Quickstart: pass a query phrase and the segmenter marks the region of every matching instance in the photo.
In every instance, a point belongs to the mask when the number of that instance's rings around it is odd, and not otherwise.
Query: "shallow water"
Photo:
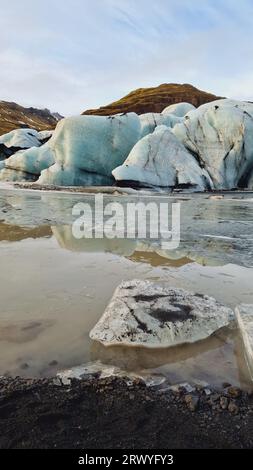
[[[175,348],[149,351],[143,348],[105,348],[90,341],[88,334],[102,314],[114,290],[121,280],[137,278],[153,280],[213,296],[218,300],[232,307],[242,302],[253,303],[253,218],[252,194],[228,193],[223,200],[208,199],[208,195],[177,196],[169,199],[181,202],[181,219],[182,241],[177,252],[163,251],[160,240],[141,240],[75,239],[72,234],[72,207],[76,202],[85,201],[93,204],[94,198],[90,195],[0,189],[0,296],[1,302],[0,325],[0,374],[38,376],[53,375],[56,371],[93,360],[97,360],[146,375],[151,371],[166,376],[170,382],[203,380],[218,386],[227,381],[247,388],[249,379],[243,355],[240,337],[236,329],[222,329],[207,340]],[[106,202],[119,201],[124,204],[130,201],[168,200],[168,196],[163,195],[143,196],[106,196]]]

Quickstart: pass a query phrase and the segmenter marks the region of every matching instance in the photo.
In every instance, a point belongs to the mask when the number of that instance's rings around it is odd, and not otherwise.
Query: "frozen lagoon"
[[[89,332],[101,316],[116,287],[122,280],[136,278],[153,280],[212,296],[233,308],[240,303],[253,303],[253,193],[226,192],[224,199],[210,199],[208,194],[180,195],[169,196],[165,194],[105,195],[106,202],[119,200],[124,204],[137,199],[144,202],[169,199],[181,202],[181,221],[182,241],[176,253],[161,251],[160,240],[112,240],[74,239],[71,230],[73,204],[82,201],[93,203],[94,197],[90,194],[83,194],[63,192],[48,192],[16,189],[3,185],[0,191],[0,255],[1,263],[0,286],[1,303],[0,326],[0,374],[32,376],[43,376],[54,375],[56,371],[91,361],[98,360],[145,375],[152,371],[166,376],[171,383],[199,380],[203,380],[217,386],[226,381],[246,388],[249,380],[242,350],[241,340],[236,330],[226,329],[221,330],[205,341],[165,350],[148,351],[141,348],[103,347],[89,340]]]

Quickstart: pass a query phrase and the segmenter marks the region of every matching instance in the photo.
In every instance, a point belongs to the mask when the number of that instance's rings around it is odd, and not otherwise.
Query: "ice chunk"
[[[57,162],[49,168],[41,172],[41,175],[38,181],[39,184],[47,184],[61,186],[92,186],[111,185],[114,181],[111,176],[106,176],[93,172],[84,171],[79,169],[74,166],[69,165],[63,166]]]
[[[170,129],[164,126],[159,126],[153,133],[145,137],[136,144],[130,153],[123,165],[115,169],[112,173],[117,181],[136,181],[144,185],[167,187],[191,187],[197,190],[203,190],[212,187],[212,183],[207,173],[198,164],[196,160],[186,149],[170,130]]]
[[[24,149],[29,148],[33,146],[40,146],[41,144],[39,136],[39,134],[36,130],[28,128],[23,128],[19,129],[16,129],[5,134],[1,136],[0,137],[0,143],[4,144],[7,148],[11,148],[12,147],[20,149]]]
[[[176,124],[181,122],[183,118],[180,118],[171,114],[151,113],[147,113],[139,116],[141,125],[141,136],[139,137],[143,137],[151,133],[155,130],[155,128],[161,125],[164,125],[168,127],[173,128]]]
[[[46,130],[38,132],[38,138],[40,141],[40,142],[44,143],[51,138],[54,132],[54,130]]]
[[[240,330],[244,345],[245,358],[247,362],[251,378],[253,380],[253,304],[242,304],[237,306],[235,310],[237,322]]]
[[[43,170],[54,164],[54,156],[52,151],[47,143],[39,147],[33,147],[27,150],[17,152],[6,160],[6,168],[20,171],[36,175],[40,175],[42,170]]]
[[[247,187],[253,166],[253,104],[249,103],[225,99],[215,101],[201,106],[197,109],[188,113],[185,117],[183,122],[175,125],[172,131],[188,150],[194,154],[200,165],[205,168],[213,182],[216,189],[232,189],[238,187]]]
[[[183,117],[189,112],[195,109],[196,109],[192,104],[184,102],[180,102],[182,103],[178,103],[170,105],[163,110],[162,113],[164,115],[171,115],[171,114],[178,117]]]
[[[36,176],[19,170],[11,169],[4,167],[0,172],[0,181],[11,181],[15,182],[30,181],[35,181],[37,177]]]
[[[192,343],[207,337],[220,328],[228,325],[234,317],[233,310],[217,302],[214,298],[204,295],[193,294],[182,289],[178,289],[160,285],[149,281],[134,280],[132,281],[122,282],[116,290],[109,304],[101,318],[90,333],[90,338],[106,345],[119,345],[157,347],[166,347],[184,343]]]
[[[63,119],[59,122],[55,131],[48,143],[55,156],[56,165],[43,172],[39,180],[40,184],[61,184],[65,185],[80,184],[84,185],[97,184],[109,184],[113,181],[111,173],[114,168],[123,163],[132,148],[139,139],[141,132],[141,126],[139,117],[134,113],[128,113],[130,114],[105,117],[97,116],[80,116]]]

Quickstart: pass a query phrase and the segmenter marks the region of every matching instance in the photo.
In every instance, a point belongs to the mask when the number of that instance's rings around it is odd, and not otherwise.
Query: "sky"
[[[253,0],[156,0],[0,0],[0,99],[17,102],[22,105],[47,108],[65,115],[77,114],[87,109],[105,105],[120,98],[135,88],[156,86],[162,83],[190,83],[206,91],[231,98],[253,100]]]

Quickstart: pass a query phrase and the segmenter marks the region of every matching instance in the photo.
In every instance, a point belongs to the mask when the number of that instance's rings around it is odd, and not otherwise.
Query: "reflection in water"
[[[132,261],[149,263],[152,266],[161,266],[163,265],[179,267],[192,262],[190,259],[186,258],[179,253],[162,250],[159,245],[159,242],[154,240],[119,239],[117,238],[113,239],[103,238],[104,239],[88,238],[76,239],[72,233],[72,227],[68,225],[52,227],[52,232],[61,247],[68,250],[80,252],[98,252],[111,253],[127,257]]]
[[[52,235],[52,231],[50,226],[44,225],[46,226],[40,226],[31,228],[27,227],[23,227],[18,225],[8,224],[0,221],[0,241],[8,241],[12,242],[19,241],[29,238],[37,239],[36,238],[48,237]]]
[[[94,341],[91,347],[91,356],[92,360],[100,360],[102,363],[115,366],[131,372],[136,372],[143,376],[151,372],[163,374],[171,384],[187,381],[202,380],[220,387],[228,378],[231,383],[239,385],[244,388],[251,388],[251,381],[246,362],[244,358],[241,340],[236,327],[232,328],[223,328],[205,340],[199,341],[193,344],[186,344],[169,348],[159,348],[152,350],[140,347],[106,346]]]
[[[183,242],[178,250],[164,250],[161,245],[161,240],[141,239],[122,239],[118,238],[112,239],[104,238],[100,239],[92,238],[86,238],[76,239],[72,233],[72,227],[69,225],[52,226],[53,234],[61,247],[68,250],[79,252],[97,252],[112,253],[126,257],[133,261],[149,263],[152,266],[161,266],[163,265],[179,267],[191,263],[195,260],[200,264],[204,266],[217,264],[214,257],[208,258],[194,255],[194,252],[189,251],[189,247],[184,248]],[[201,244],[202,250],[207,249],[217,253],[215,240],[200,240],[199,245]],[[222,242],[219,243],[220,250],[225,254],[230,252],[231,247]]]
[[[147,251],[141,252],[143,251],[135,251],[132,255],[127,258],[130,260],[139,263],[145,263],[149,264],[154,267],[163,266],[167,266],[180,267],[193,262],[193,261],[188,258],[184,257],[177,259],[167,259],[165,258],[161,255],[157,253]]]
[[[182,201],[182,243],[177,251],[162,250],[161,240],[84,239],[78,240],[73,237],[71,226],[73,204],[82,200],[79,195],[41,193],[11,192],[7,195],[0,190],[0,252],[1,256],[0,287],[1,310],[0,323],[0,373],[32,375],[50,375],[61,369],[97,359],[130,370],[152,370],[167,376],[172,383],[202,379],[219,386],[225,381],[238,385],[247,385],[247,370],[242,352],[241,340],[236,330],[224,329],[205,340],[194,344],[167,349],[147,350],[143,348],[104,347],[89,341],[88,333],[101,316],[115,289],[121,280],[137,278],[154,280],[193,291],[211,295],[232,307],[241,302],[253,303],[253,282],[252,258],[253,208],[249,200],[210,200],[196,195]],[[135,198],[120,197],[123,204]],[[91,196],[85,196],[85,201],[93,203]],[[115,199],[108,197],[108,203]]]
[[[137,201],[145,203],[154,202],[181,202],[181,243],[179,249],[175,252],[163,252],[162,256],[168,259],[178,259],[185,257],[204,265],[215,265],[220,266],[231,263],[249,267],[253,266],[253,239],[252,235],[253,221],[253,207],[251,193],[225,194],[222,200],[209,199],[208,195],[198,194],[190,195],[186,198],[157,194],[146,196],[140,192],[135,196],[120,196],[104,195],[104,204],[117,201],[121,203],[126,214],[126,203]],[[4,190],[0,189],[0,220],[10,224],[24,226],[34,226],[49,225],[54,226],[71,225],[75,218],[72,214],[72,209],[75,204],[81,202],[87,203],[94,208],[94,196],[87,194],[82,194],[18,191]],[[162,249],[160,240],[145,240],[146,244],[156,248],[151,250],[157,252]]]
[[[130,256],[134,252],[137,245],[137,241],[128,239],[112,239],[104,238],[100,239],[92,238],[86,238],[78,239],[73,236],[72,232],[72,228],[70,225],[52,226],[52,232],[57,241],[62,248],[73,251],[80,252],[87,252],[91,253],[102,252],[114,253],[114,254]]]
[[[114,346],[105,346],[98,342],[94,341],[91,348],[92,356],[96,360],[102,360],[106,363],[115,365],[128,370],[133,370],[137,368],[146,368],[150,367],[155,368],[165,364],[169,364],[184,361],[190,358],[195,358],[199,355],[205,352],[211,352],[227,344],[227,346],[230,353],[233,349],[234,340],[237,333],[237,329],[222,328],[215,334],[204,340],[198,341],[194,343],[189,343],[167,348],[147,348],[143,347],[112,345]]]
[[[175,250],[166,250],[162,248],[162,239],[123,239],[117,238],[113,239],[103,238],[104,239],[87,238],[77,239],[73,237],[71,225],[59,225],[52,228],[53,232],[61,247],[74,251],[85,252],[109,252],[125,256],[130,257],[137,252],[146,253],[145,257],[150,257],[149,253],[155,253],[165,260],[179,260],[186,259],[181,263],[184,264],[194,261],[203,266],[222,266],[230,263],[248,266],[253,266],[253,261],[252,257],[253,249],[253,245],[251,241],[246,238],[242,238],[235,240],[229,236],[227,240],[224,236],[216,236],[204,234],[196,234],[189,232],[186,240],[182,236],[179,248]],[[180,263],[172,265],[176,265],[180,266]],[[154,265],[151,261],[149,264]],[[153,259],[151,255],[150,261]]]

